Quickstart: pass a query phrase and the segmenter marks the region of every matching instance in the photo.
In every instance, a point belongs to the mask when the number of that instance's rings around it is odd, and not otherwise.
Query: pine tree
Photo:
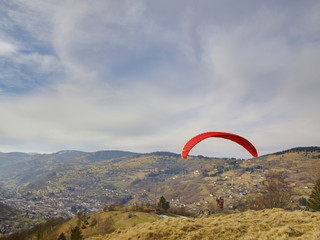
[[[315,211],[320,211],[320,178],[319,178],[316,183],[309,198],[307,202],[307,207],[310,209],[317,210]]]
[[[83,237],[81,229],[77,226],[71,229],[71,240],[83,240]]]
[[[160,209],[167,210],[170,208],[169,203],[170,202],[167,202],[165,198],[164,198],[162,195],[158,204],[158,206]]]
[[[66,240],[66,238],[64,234],[65,233],[61,233],[58,238],[57,240]]]

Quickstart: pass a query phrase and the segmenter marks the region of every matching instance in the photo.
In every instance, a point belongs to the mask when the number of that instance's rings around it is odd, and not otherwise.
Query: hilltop
[[[141,224],[134,227],[118,230],[104,237],[92,237],[86,238],[92,240],[102,239],[100,240],[125,239],[178,239],[243,239],[288,239],[292,238],[299,239],[320,239],[320,213],[315,213],[300,211],[287,211],[280,209],[268,209],[259,211],[248,211],[241,213],[226,215],[213,215],[207,218],[186,219],[176,218],[169,218],[156,221],[152,223]]]

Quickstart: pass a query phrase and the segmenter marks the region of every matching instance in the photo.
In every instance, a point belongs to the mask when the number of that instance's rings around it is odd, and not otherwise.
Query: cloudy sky
[[[67,149],[88,151],[107,150],[125,150],[139,152],[168,151],[179,153],[185,142],[194,135],[208,131],[230,132],[243,136],[253,143],[261,155],[300,146],[320,146],[320,1],[271,1],[205,0],[201,1],[177,0],[92,0],[44,1],[40,0],[0,1],[0,152],[20,151],[29,152],[54,152]],[[222,139],[208,139],[193,149],[190,154],[211,156],[250,158],[250,154],[233,142]]]

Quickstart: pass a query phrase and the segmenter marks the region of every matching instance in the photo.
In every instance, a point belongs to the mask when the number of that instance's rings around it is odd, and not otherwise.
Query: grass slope
[[[86,238],[91,240],[134,239],[215,239],[241,239],[245,240],[264,239],[320,239],[320,212],[315,213],[303,211],[287,211],[280,209],[268,209],[259,211],[249,211],[227,215],[213,215],[207,218],[185,219],[163,219],[150,223],[144,223],[130,228],[118,229],[104,237],[96,237]]]
[[[151,212],[146,212],[132,211],[132,207],[122,207],[115,210],[106,212],[102,211],[94,213],[87,214],[82,216],[81,218],[77,217],[57,227],[48,235],[46,239],[54,239],[63,232],[66,236],[70,236],[71,228],[78,226],[80,227],[84,237],[86,238],[94,236],[102,236],[115,230],[129,228],[141,224],[148,222],[153,222],[159,220],[160,218],[159,216]]]

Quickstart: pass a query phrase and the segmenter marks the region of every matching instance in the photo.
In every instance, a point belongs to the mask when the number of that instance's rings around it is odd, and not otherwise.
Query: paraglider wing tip
[[[183,149],[181,153],[182,158],[187,159],[188,154],[188,150],[184,149]]]
[[[248,150],[253,157],[257,158],[258,156],[258,155],[257,151],[253,145],[251,147],[253,148],[249,149]]]

